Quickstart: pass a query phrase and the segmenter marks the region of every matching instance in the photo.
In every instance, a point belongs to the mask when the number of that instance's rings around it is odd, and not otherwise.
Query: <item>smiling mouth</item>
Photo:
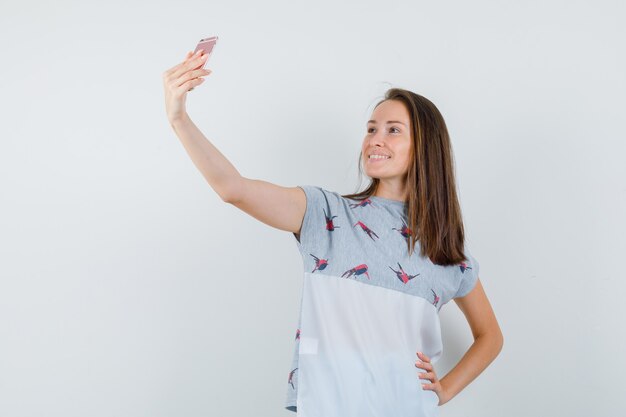
[[[386,161],[390,159],[390,157],[368,157],[368,162],[377,162]]]

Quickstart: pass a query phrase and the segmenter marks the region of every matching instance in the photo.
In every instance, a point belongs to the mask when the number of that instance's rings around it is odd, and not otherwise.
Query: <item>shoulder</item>
[[[466,244],[464,248],[465,255],[467,259],[458,265],[459,284],[458,285],[457,291],[453,298],[458,298],[467,295],[475,286],[478,280],[480,266],[478,261],[471,253]]]
[[[304,192],[307,198],[307,201],[314,202],[324,202],[328,204],[337,204],[337,203],[349,201],[349,200],[344,198],[340,193],[325,188],[321,186],[315,185],[298,185],[297,187],[301,188]]]

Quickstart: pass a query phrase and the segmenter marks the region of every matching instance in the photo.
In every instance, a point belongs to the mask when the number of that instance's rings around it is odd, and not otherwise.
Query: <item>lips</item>
[[[383,156],[390,157],[390,155],[382,153],[380,153],[376,151],[372,151],[371,153],[367,154],[367,158],[369,159],[369,157],[374,155],[379,156]]]
[[[368,157],[368,163],[374,163],[387,161],[391,158],[372,158]]]

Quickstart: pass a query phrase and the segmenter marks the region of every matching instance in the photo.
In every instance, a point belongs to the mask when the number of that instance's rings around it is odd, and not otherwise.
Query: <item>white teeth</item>
[[[372,159],[387,159],[391,158],[389,156],[375,155],[370,155],[369,158]]]

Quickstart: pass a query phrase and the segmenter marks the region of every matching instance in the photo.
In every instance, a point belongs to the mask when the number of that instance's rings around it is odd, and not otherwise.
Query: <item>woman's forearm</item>
[[[169,122],[195,165],[209,184],[220,197],[222,200],[227,201],[237,185],[241,176],[234,166],[225,157],[203,134],[187,115]]]
[[[502,334],[493,332],[495,333],[488,333],[478,336],[468,350],[455,367],[448,372],[440,381],[441,385],[446,397],[445,403],[453,398],[478,376],[498,355],[502,348],[503,343]]]

